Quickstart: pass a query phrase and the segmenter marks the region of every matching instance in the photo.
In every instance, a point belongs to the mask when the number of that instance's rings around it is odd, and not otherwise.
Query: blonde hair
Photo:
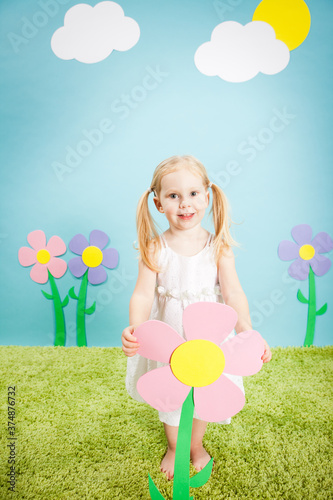
[[[161,248],[161,244],[155,222],[149,210],[148,202],[149,194],[153,191],[156,197],[160,196],[162,178],[166,175],[182,168],[186,168],[194,174],[200,177],[206,190],[211,186],[212,192],[212,205],[210,213],[212,212],[215,231],[215,237],[213,242],[214,254],[217,263],[224,251],[232,246],[237,244],[233,239],[228,228],[232,222],[229,215],[227,198],[220,187],[210,182],[204,165],[194,157],[190,155],[185,155],[181,156],[177,155],[169,158],[161,162],[156,168],[154,172],[150,188],[145,191],[138,202],[136,218],[139,250],[142,260],[150,269],[156,272],[161,272],[157,264],[157,257],[158,253]]]

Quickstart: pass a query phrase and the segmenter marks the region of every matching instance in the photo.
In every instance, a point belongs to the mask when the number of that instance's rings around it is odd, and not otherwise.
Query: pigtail
[[[212,183],[211,186],[213,196],[212,199],[212,204],[211,213],[212,213],[215,231],[214,248],[215,258],[217,263],[224,252],[223,251],[228,249],[232,246],[239,246],[232,237],[229,229],[232,221],[229,214],[229,203],[222,189],[217,185]]]
[[[141,197],[138,203],[136,217],[136,224],[138,237],[139,249],[140,254],[143,261],[150,269],[158,273],[160,271],[156,262],[156,256],[161,246],[156,227],[153,219],[149,210],[148,201],[149,195],[151,191],[149,188]]]

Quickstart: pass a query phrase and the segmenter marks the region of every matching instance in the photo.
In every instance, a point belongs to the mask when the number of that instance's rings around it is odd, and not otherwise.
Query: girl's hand
[[[137,352],[140,346],[137,342],[137,340],[133,335],[135,328],[133,325],[128,327],[123,330],[121,338],[122,342],[122,349],[125,355],[129,357],[130,357],[134,356]]]
[[[264,353],[261,359],[263,360],[263,363],[266,363],[270,361],[272,357],[272,354],[268,344],[267,343],[263,338],[265,349]]]

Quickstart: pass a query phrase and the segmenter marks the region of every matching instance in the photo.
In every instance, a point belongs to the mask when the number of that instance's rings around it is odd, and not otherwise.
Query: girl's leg
[[[193,421],[190,456],[194,467],[199,471],[204,468],[211,458],[203,446],[202,440],[206,429],[207,423],[203,421],[194,418]],[[168,449],[161,463],[161,471],[166,474],[167,479],[172,479],[174,475],[174,465],[178,431],[178,427],[169,425],[164,423],[164,428],[168,443]]]
[[[168,448],[166,454],[163,459],[160,467],[161,471],[165,473],[168,480],[172,479],[174,475],[174,470],[175,456],[177,440],[178,431],[178,427],[169,425],[164,423],[164,428],[168,443]]]
[[[191,450],[190,454],[193,465],[197,471],[202,470],[211,458],[203,446],[202,440],[207,426],[207,422],[193,418],[193,423],[191,443]]]

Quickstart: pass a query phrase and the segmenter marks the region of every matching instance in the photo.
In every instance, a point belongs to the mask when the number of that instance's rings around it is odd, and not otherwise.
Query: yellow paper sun
[[[311,18],[309,10],[304,0],[263,0],[256,9],[253,16],[253,21],[264,21],[271,25],[275,31],[277,39],[283,41],[288,47],[290,51],[301,45],[307,36],[310,30]]]

